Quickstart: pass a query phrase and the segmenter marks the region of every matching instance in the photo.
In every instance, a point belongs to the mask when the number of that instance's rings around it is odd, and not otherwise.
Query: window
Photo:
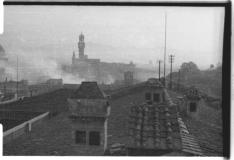
[[[145,99],[147,100],[151,100],[151,93],[145,93]]]
[[[76,131],[75,134],[75,138],[76,144],[86,144],[86,132],[84,131]]]
[[[196,112],[196,103],[192,102],[190,104],[190,112]]]
[[[96,131],[93,131],[89,133],[89,145],[100,145],[100,133]]]
[[[154,103],[155,102],[159,102],[160,101],[160,97],[158,93],[154,93],[153,96]]]

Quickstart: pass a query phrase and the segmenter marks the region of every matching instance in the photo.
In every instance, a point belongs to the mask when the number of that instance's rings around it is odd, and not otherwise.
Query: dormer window
[[[89,145],[100,145],[100,132],[95,131],[91,131],[89,134]]]
[[[190,109],[189,107],[190,111],[191,112],[196,112],[196,110],[197,106],[195,102],[191,102],[190,105]]]
[[[86,132],[84,131],[76,131],[75,134],[75,140],[76,144],[86,144]]]
[[[160,102],[160,97],[159,93],[154,93],[153,96],[153,101],[156,102]]]

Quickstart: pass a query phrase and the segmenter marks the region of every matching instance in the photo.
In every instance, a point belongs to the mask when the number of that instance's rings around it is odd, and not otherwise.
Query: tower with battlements
[[[84,59],[88,58],[84,53],[85,44],[84,39],[84,35],[81,33],[79,36],[78,49],[79,53],[79,57],[80,59]]]
[[[115,63],[101,62],[100,59],[90,58],[88,58],[88,55],[84,53],[85,45],[85,38],[83,33],[82,32],[79,36],[78,47],[78,51],[79,55],[77,57],[75,51],[73,52],[72,57],[72,63],[70,68],[69,68],[71,73],[75,76],[76,76],[87,81],[95,81],[98,83],[109,83],[110,79],[122,79],[124,72],[129,71],[133,72],[135,67],[135,66],[132,61],[128,64],[120,63]],[[131,77],[126,77],[128,82],[126,83],[132,84],[132,81],[131,83],[133,77],[129,76]]]

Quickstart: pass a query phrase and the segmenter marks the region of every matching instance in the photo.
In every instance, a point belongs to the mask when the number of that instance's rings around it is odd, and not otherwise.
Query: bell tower
[[[80,59],[84,59],[85,57],[84,52],[85,44],[84,39],[84,35],[81,33],[79,36],[78,48],[79,52],[79,57]]]

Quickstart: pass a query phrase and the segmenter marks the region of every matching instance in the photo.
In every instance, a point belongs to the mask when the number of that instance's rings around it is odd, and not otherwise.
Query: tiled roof
[[[147,86],[155,87],[159,88],[163,88],[163,85],[162,84],[158,79],[154,78],[150,78],[145,82]]]
[[[209,106],[203,101],[201,101],[200,113],[199,114],[199,119],[194,119],[184,115],[185,114],[181,114],[181,117],[186,125],[190,135],[194,136],[193,140],[195,138],[204,156],[222,156],[223,154],[223,145],[222,124],[222,114],[221,110],[218,110],[213,108]],[[173,92],[170,91],[170,95],[173,99],[173,101],[177,102],[176,98],[180,94]],[[193,143],[194,148],[198,148]]]
[[[97,82],[82,82],[82,84],[80,86],[74,93],[71,97],[71,98],[80,99],[104,99],[105,97],[104,93],[101,91],[97,84]]]
[[[187,129],[187,128],[182,120],[181,116],[180,118],[179,116],[178,120],[180,128],[180,132],[182,143],[182,151],[188,153],[189,153],[193,155],[202,156],[203,154],[201,149],[196,139],[193,135],[191,135]]]
[[[143,105],[132,106],[130,115],[131,115],[130,119],[129,132],[130,133],[129,138],[131,140],[129,146],[131,148],[144,148],[162,150],[169,150],[173,149],[180,150],[181,148],[181,144],[180,140],[178,140],[180,137],[179,128],[177,120],[177,116],[175,108],[170,107],[167,105],[153,105],[141,104]]]

